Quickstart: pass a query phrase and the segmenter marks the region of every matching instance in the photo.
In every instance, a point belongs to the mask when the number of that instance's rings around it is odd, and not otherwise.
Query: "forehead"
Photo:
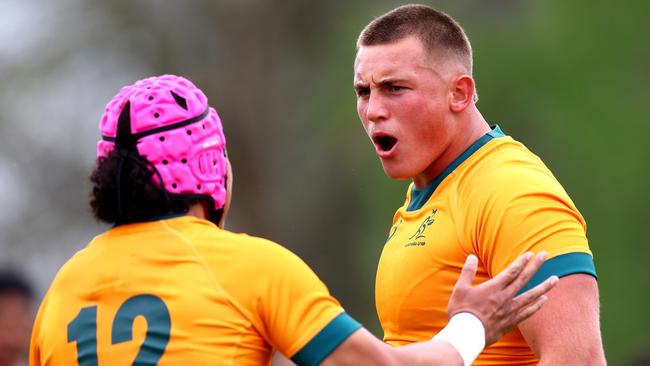
[[[424,50],[420,41],[413,37],[408,37],[395,43],[367,46],[361,46],[357,53],[354,66],[354,76],[355,82],[368,82],[382,78],[393,77],[397,77],[401,78],[413,76],[419,72],[432,69],[426,63],[426,59]]]

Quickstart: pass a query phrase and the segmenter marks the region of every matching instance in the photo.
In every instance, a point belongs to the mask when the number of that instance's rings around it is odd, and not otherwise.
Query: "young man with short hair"
[[[548,251],[549,258],[529,287],[552,275],[564,277],[549,296],[549,305],[484,351],[475,365],[601,365],[605,363],[599,326],[599,304],[595,270],[585,231],[587,225],[568,195],[541,160],[518,142],[503,133],[500,127],[488,125],[476,106],[477,96],[472,71],[472,48],[462,28],[450,16],[423,5],[405,5],[378,17],[365,27],[358,38],[354,74],[358,114],[387,175],[395,179],[411,179],[404,205],[397,210],[379,262],[376,283],[376,304],[386,343],[404,345],[423,340],[446,324],[446,302],[467,255],[474,254],[479,258],[478,279],[488,281],[514,258],[526,251]]]

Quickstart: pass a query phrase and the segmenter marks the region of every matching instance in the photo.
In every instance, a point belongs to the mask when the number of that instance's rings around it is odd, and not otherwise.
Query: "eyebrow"
[[[360,82],[354,82],[353,87],[355,90],[358,89],[363,88],[367,88],[369,85],[366,83],[362,82],[358,81]]]
[[[407,81],[406,79],[394,78],[387,78],[379,81],[377,84],[382,85],[390,85],[398,83],[402,83]]]
[[[381,81],[374,83],[379,85],[380,86],[386,86],[404,82],[407,82],[407,79],[395,78],[386,78],[386,79],[379,80]],[[355,90],[358,89],[365,88],[369,87],[369,84],[364,82],[358,81],[359,82],[355,82],[353,86],[354,86]]]

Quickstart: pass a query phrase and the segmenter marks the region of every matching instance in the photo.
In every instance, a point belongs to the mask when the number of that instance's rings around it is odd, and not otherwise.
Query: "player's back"
[[[295,265],[296,258],[284,248],[265,240],[221,230],[211,223],[188,216],[171,219],[119,226],[97,237],[84,249],[78,253],[60,270],[39,310],[32,340],[32,361],[44,365],[175,365],[188,364],[253,365],[268,364],[274,346],[290,353],[301,346],[300,342],[281,344],[291,330],[279,331],[274,327],[276,343],[266,331],[272,327],[263,314],[273,300],[266,292],[281,292],[273,281],[277,266],[283,266],[290,273],[295,266],[300,277],[303,265]],[[329,296],[324,287],[315,291],[317,297]],[[281,312],[272,316],[278,323],[283,321]]]

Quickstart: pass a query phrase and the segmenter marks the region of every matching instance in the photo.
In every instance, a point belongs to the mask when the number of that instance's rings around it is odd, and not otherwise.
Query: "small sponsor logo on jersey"
[[[423,221],[415,233],[409,238],[409,242],[404,247],[421,246],[426,246],[426,237],[425,232],[428,227],[432,225],[435,221],[434,217],[438,211],[437,209],[433,209],[430,214]]]

